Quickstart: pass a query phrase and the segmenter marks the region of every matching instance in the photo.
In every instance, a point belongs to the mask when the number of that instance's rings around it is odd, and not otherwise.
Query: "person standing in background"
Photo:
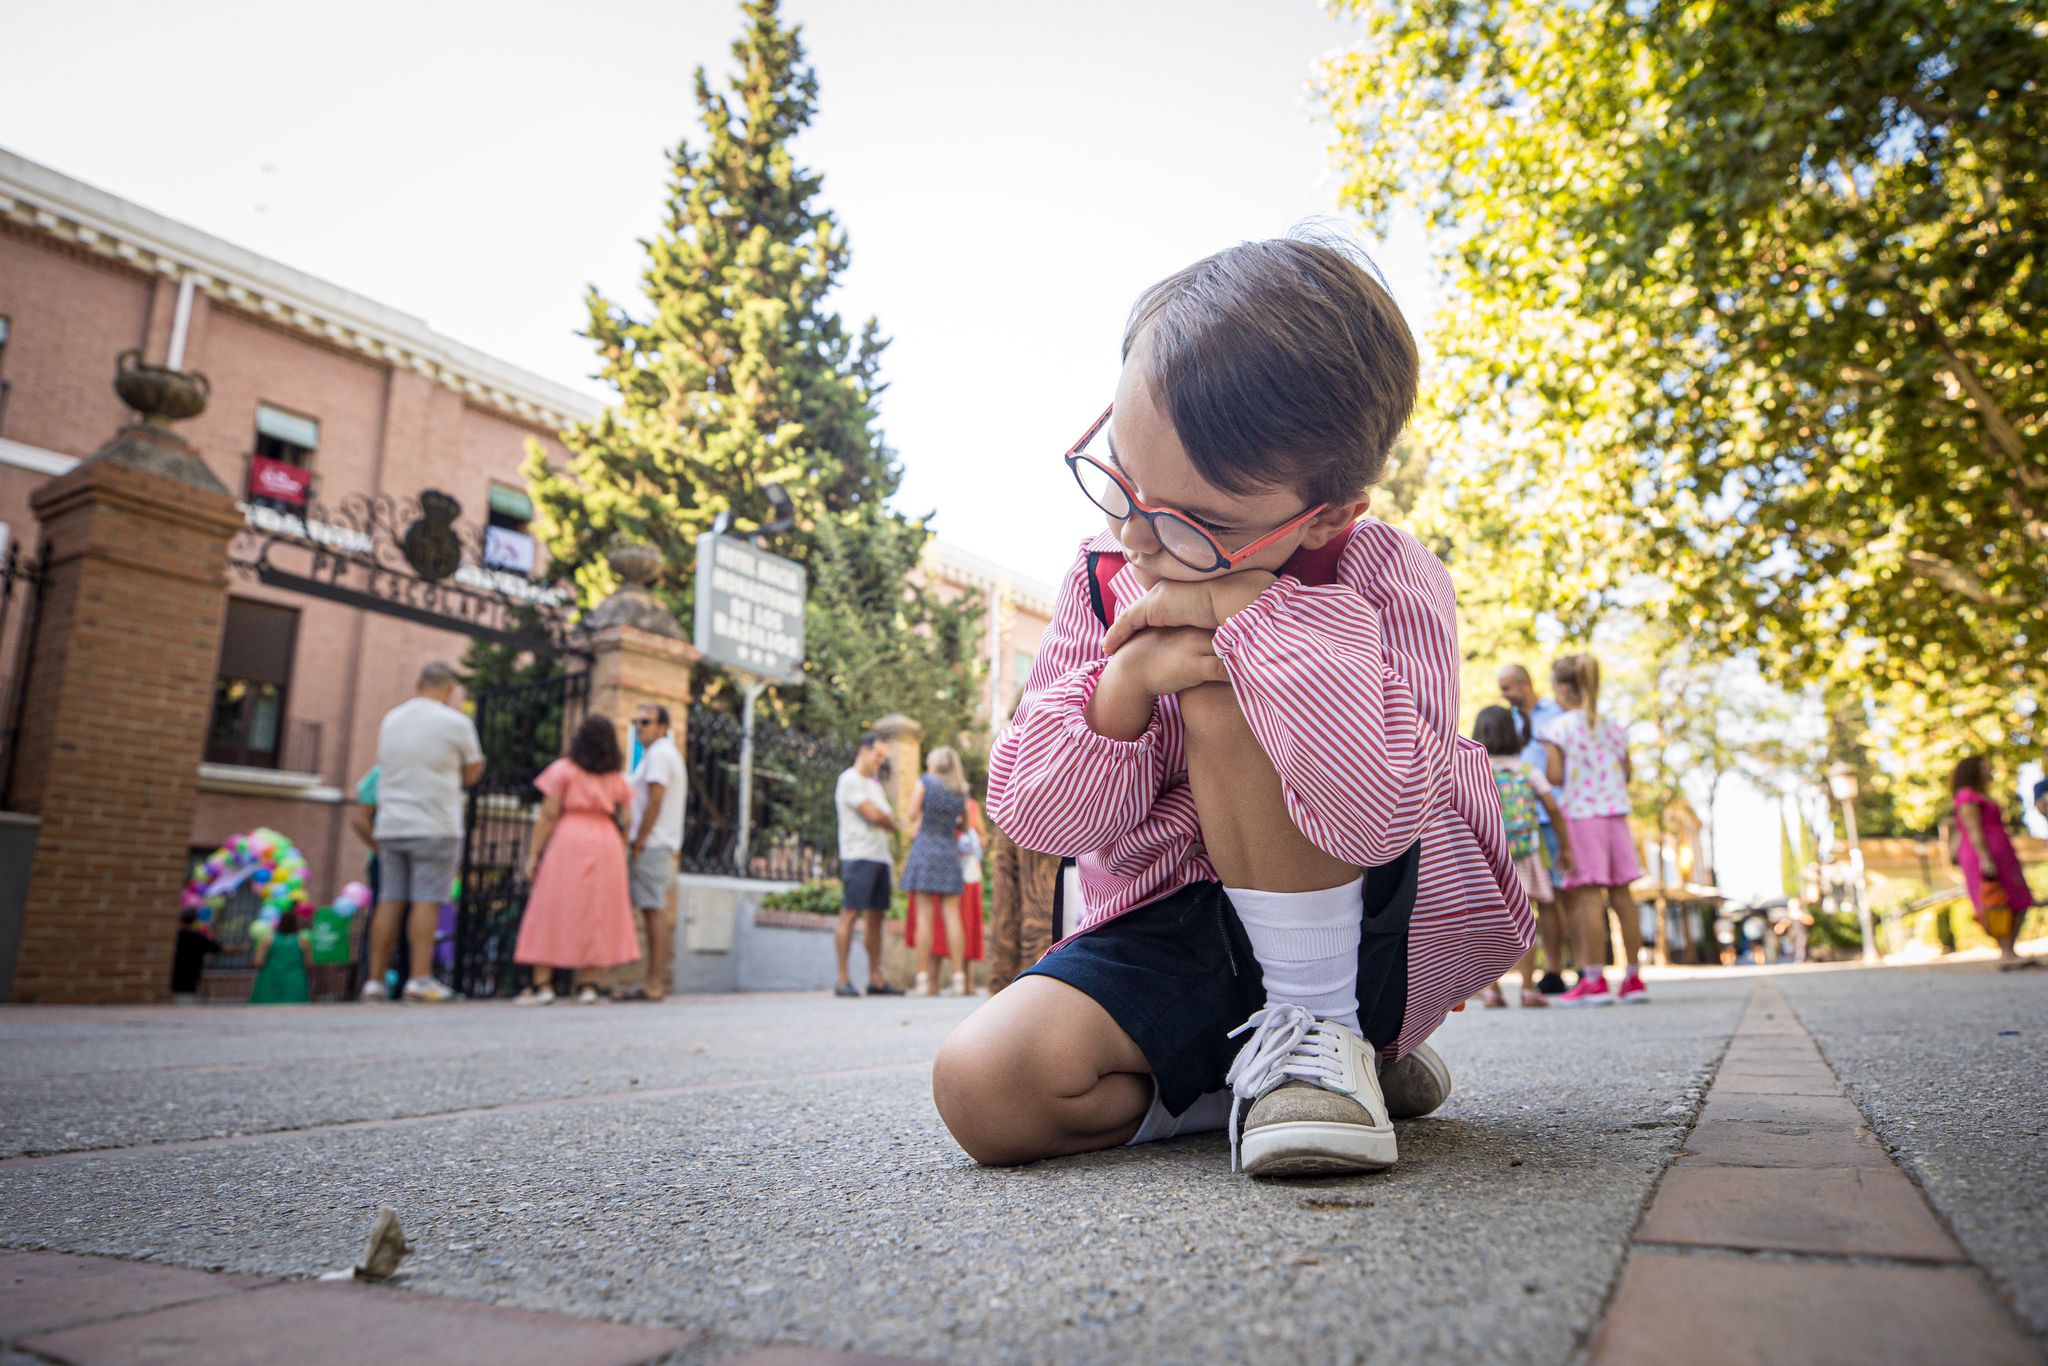
[[[863,918],[863,940],[869,968],[868,996],[898,996],[904,993],[887,983],[883,974],[883,916],[891,904],[893,857],[890,838],[897,826],[878,776],[887,753],[880,733],[868,730],[858,740],[854,763],[838,777],[835,792],[843,898],[835,930],[837,970],[836,997],[857,997],[862,993],[849,982],[849,959],[855,917]]]
[[[458,677],[448,665],[430,662],[419,674],[416,696],[388,713],[380,726],[378,758],[379,776],[373,831],[379,858],[378,903],[370,934],[369,962],[361,1000],[387,1000],[384,977],[403,915],[411,954],[411,972],[400,994],[407,1001],[443,1002],[455,994],[431,975],[441,902],[448,898],[458,870],[463,837],[463,790],[476,782],[484,769],[483,753],[474,724],[453,703]]]
[[[2022,923],[2034,903],[2015,848],[2005,827],[2004,813],[1990,794],[1994,778],[1988,756],[1976,754],[1959,761],[1952,772],[1951,785],[1956,818],[1951,853],[1963,876],[1974,907],[1977,923],[1998,943],[2000,970],[2038,968],[2040,962],[2017,954],[2016,945]]]
[[[646,946],[642,984],[626,990],[625,999],[662,1000],[666,997],[676,919],[676,882],[687,798],[687,777],[684,762],[670,733],[670,715],[665,705],[641,704],[632,723],[643,752],[630,777],[633,795],[631,874],[632,902],[642,922]]]
[[[1553,820],[1547,805],[1538,805],[1538,830],[1546,880],[1553,893],[1552,900],[1538,900],[1537,934],[1543,957],[1544,970],[1537,987],[1544,996],[1562,995],[1567,989],[1562,973],[1568,939],[1562,900],[1553,894],[1562,885],[1564,870],[1560,863],[1559,827]],[[1497,681],[1504,699],[1521,718],[1521,732],[1527,738],[1519,755],[1535,774],[1545,773],[1548,759],[1539,731],[1564,713],[1556,700],[1538,695],[1528,670],[1518,662],[1502,666]]]
[[[1599,713],[1600,667],[1592,654],[1565,655],[1552,666],[1552,684],[1565,713],[1547,725],[1540,737],[1547,743],[1547,780],[1562,785],[1561,809],[1568,820],[1577,867],[1564,879],[1565,899],[1577,938],[1580,980],[1558,1003],[1569,1006],[1648,1003],[1649,997],[1639,971],[1642,943],[1641,920],[1629,886],[1642,875],[1627,822],[1632,765],[1623,728]],[[1603,958],[1610,909],[1619,923],[1626,961],[1618,989],[1611,995],[1598,960]]]

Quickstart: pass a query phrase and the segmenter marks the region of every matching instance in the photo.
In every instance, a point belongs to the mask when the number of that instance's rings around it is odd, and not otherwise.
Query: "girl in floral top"
[[[1637,969],[1642,947],[1640,919],[1628,887],[1641,873],[1627,822],[1632,769],[1623,728],[1599,715],[1600,668],[1590,653],[1560,657],[1552,667],[1553,691],[1565,713],[1546,724],[1538,735],[1546,744],[1549,781],[1562,785],[1562,804],[1578,866],[1563,879],[1567,913],[1581,970],[1579,982],[1557,1002],[1567,1006],[1647,1003],[1648,995]],[[1612,910],[1620,925],[1627,961],[1618,991],[1610,995],[1600,962],[1604,960],[1608,910]]]

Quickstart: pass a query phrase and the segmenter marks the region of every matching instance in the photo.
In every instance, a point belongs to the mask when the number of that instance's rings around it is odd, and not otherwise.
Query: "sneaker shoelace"
[[[1342,1080],[1341,1043],[1333,1027],[1317,1019],[1312,1012],[1297,1004],[1280,1004],[1263,1007],[1226,1037],[1253,1034],[1231,1065],[1225,1079],[1233,1094],[1229,1127],[1232,1172],[1239,1170],[1240,1140],[1239,1112],[1245,1101],[1255,1100],[1271,1087],[1275,1076],[1336,1089]]]

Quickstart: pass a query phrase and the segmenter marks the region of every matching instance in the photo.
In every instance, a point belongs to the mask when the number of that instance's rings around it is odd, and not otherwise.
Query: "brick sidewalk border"
[[[48,1252],[0,1251],[0,1355],[9,1350],[75,1366],[170,1366],[189,1362],[215,1366],[362,1366],[365,1362],[400,1361],[413,1366],[640,1366],[707,1340],[704,1334],[616,1323],[343,1282],[285,1281],[107,1258]],[[788,1345],[770,1345],[726,1359],[725,1366],[883,1366],[891,1360]]]
[[[1693,1131],[1657,1189],[1635,1233],[1629,1257],[1586,1359],[1594,1366],[1855,1361],[1861,1366],[1967,1360],[1974,1366],[2039,1364],[2039,1347],[1989,1289],[1915,1186],[1884,1151],[1775,984],[1760,982],[1721,1063]]]

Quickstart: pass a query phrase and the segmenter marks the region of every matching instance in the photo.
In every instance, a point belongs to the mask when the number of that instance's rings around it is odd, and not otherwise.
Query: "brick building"
[[[213,393],[204,414],[180,426],[253,524],[308,499],[333,504],[355,493],[410,497],[429,487],[454,495],[466,521],[486,522],[501,564],[535,568],[520,464],[529,439],[559,451],[555,432],[597,406],[585,397],[451,340],[413,318],[0,150],[0,521],[13,541],[30,549],[38,531],[30,496],[101,445],[126,417],[109,381],[122,351],[206,374]],[[363,851],[348,829],[346,802],[354,781],[374,763],[377,726],[384,712],[407,696],[424,661],[461,659],[464,635],[283,591],[232,578],[190,846],[209,849],[234,832],[270,824],[304,850],[324,897],[361,867]],[[24,612],[12,611],[0,649],[12,685]],[[142,733],[115,734],[109,745],[147,743]],[[138,714],[155,703],[138,692]]]
[[[561,456],[557,431],[598,411],[591,399],[447,338],[418,319],[255,254],[0,149],[0,528],[25,559],[40,549],[30,498],[103,444],[127,417],[109,382],[122,352],[206,375],[212,392],[204,413],[178,427],[237,500],[241,519],[254,531],[361,494],[409,498],[436,488],[461,502],[463,520],[484,525],[495,587],[513,586],[544,566],[524,526],[530,510],[519,468],[530,440]],[[459,661],[470,642],[462,634],[232,577],[213,692],[189,848],[208,851],[233,834],[266,824],[290,836],[308,857],[314,896],[325,899],[362,868],[365,852],[348,826],[353,784],[374,764],[378,723],[429,660]],[[981,595],[987,619],[987,714],[1000,717],[1023,682],[1051,611],[1052,590],[971,553],[934,543],[923,571],[950,593]],[[18,695],[25,598],[18,592],[0,622],[0,719]],[[136,691],[134,723],[106,734],[108,746],[147,743],[151,714],[179,701]]]

